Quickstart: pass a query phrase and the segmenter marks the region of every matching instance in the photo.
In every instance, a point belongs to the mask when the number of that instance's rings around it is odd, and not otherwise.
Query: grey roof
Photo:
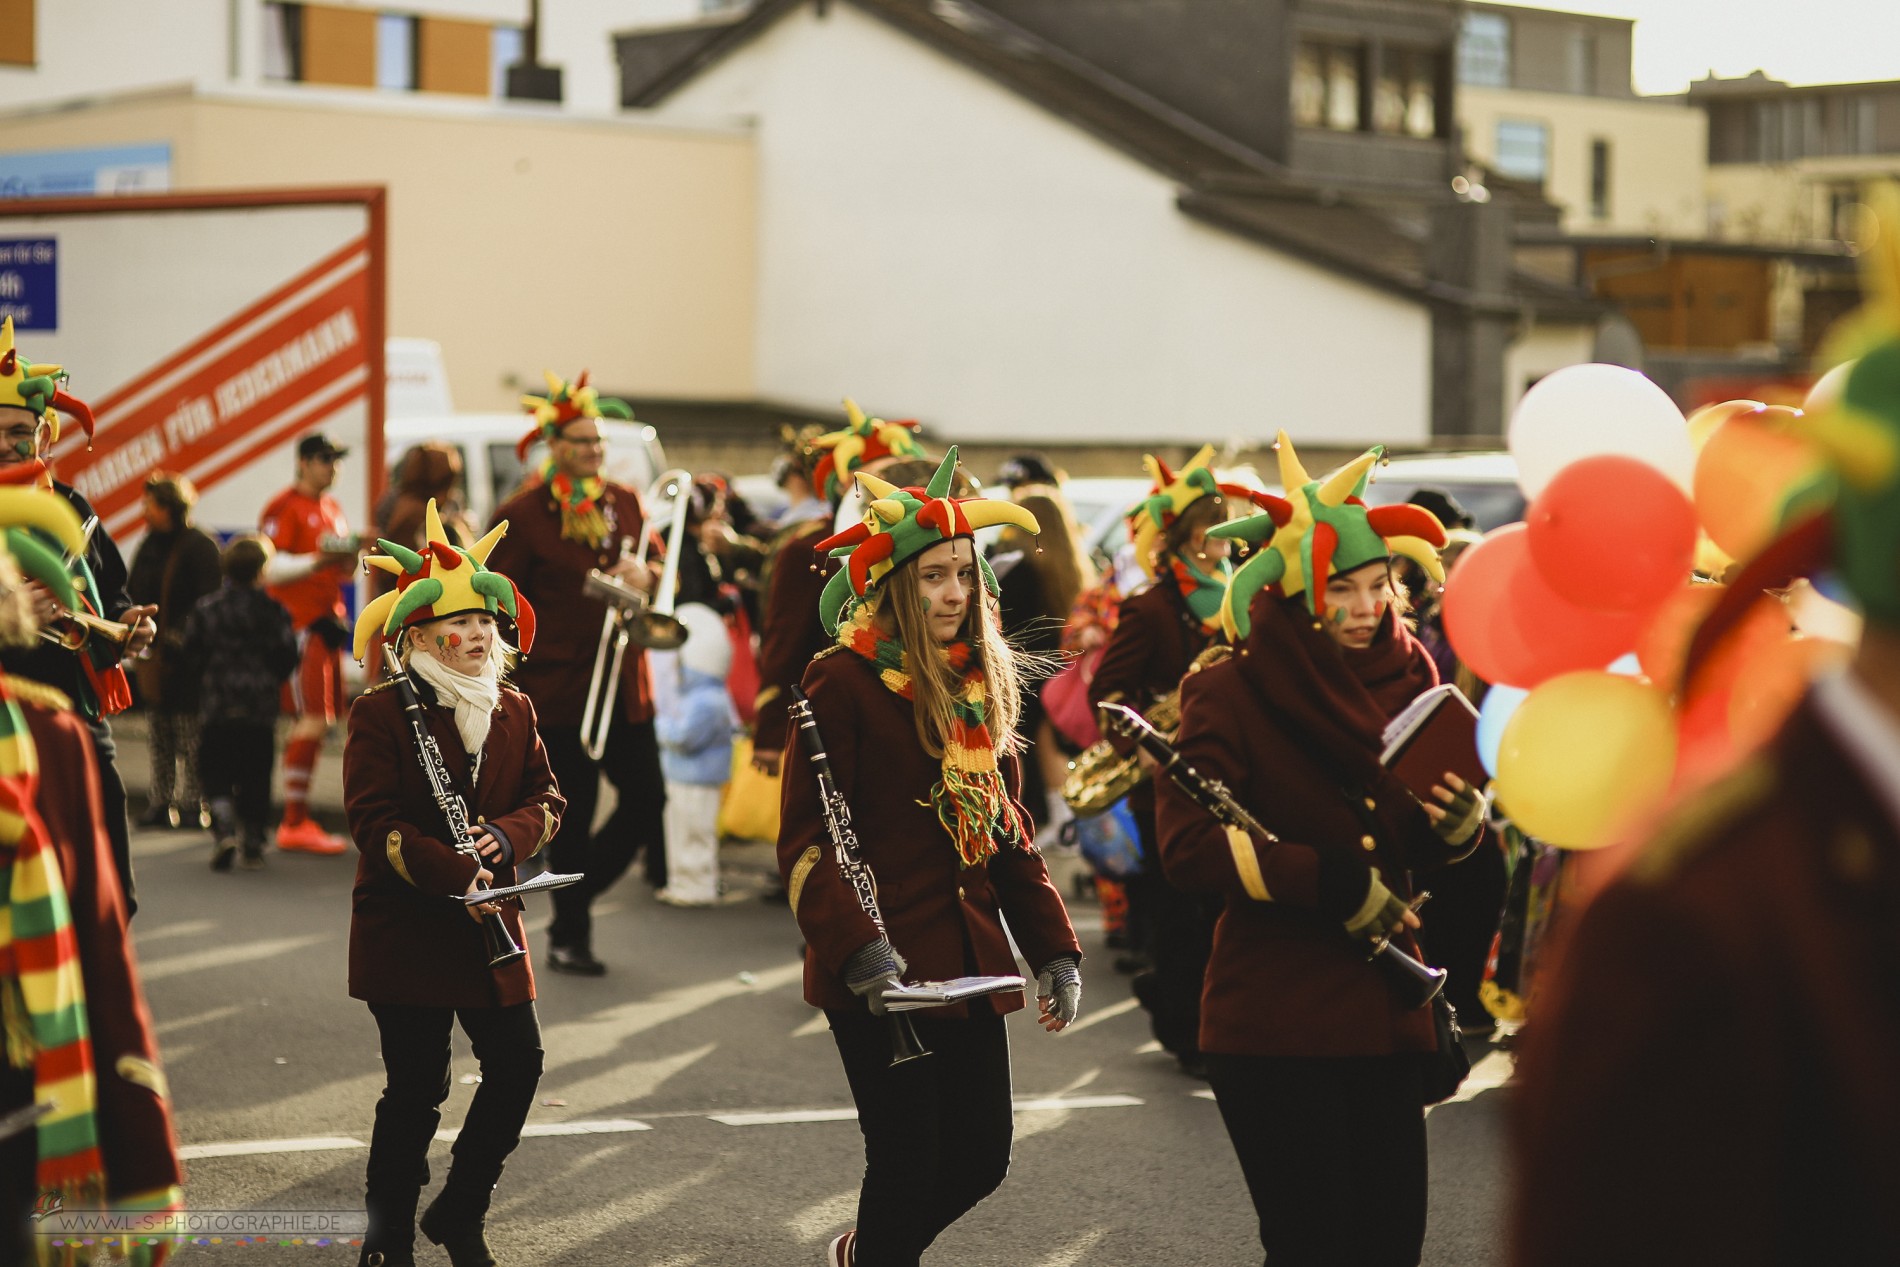
[[[750,10],[723,21],[620,35],[623,106],[655,106],[711,66],[807,3],[847,3],[928,45],[1183,185],[1177,206],[1199,220],[1354,278],[1417,299],[1458,304],[1465,296],[1433,286],[1426,267],[1424,216],[1418,206],[1302,184],[1281,164],[1060,46],[1013,24],[971,0],[759,0]],[[1513,299],[1553,316],[1596,311],[1599,306],[1580,292],[1522,278],[1526,283]]]

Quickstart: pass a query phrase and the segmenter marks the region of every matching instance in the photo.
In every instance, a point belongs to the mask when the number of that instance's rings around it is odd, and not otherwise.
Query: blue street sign
[[[57,240],[51,237],[30,238],[0,239],[0,317],[12,317],[16,330],[57,330]]]

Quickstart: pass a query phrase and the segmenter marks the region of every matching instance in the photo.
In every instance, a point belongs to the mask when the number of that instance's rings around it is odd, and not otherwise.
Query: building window
[[[1591,141],[1590,168],[1590,204],[1592,218],[1599,220],[1610,219],[1610,169],[1611,147],[1607,139],[1598,138]]]
[[[1483,87],[1509,87],[1511,23],[1505,15],[1467,10],[1463,19],[1458,47],[1458,76],[1461,83]]]
[[[1362,45],[1303,40],[1298,47],[1294,71],[1293,93],[1295,119],[1300,125],[1355,132],[1361,128],[1360,91],[1364,53]]]
[[[1569,91],[1581,94],[1595,94],[1597,86],[1597,47],[1595,31],[1587,26],[1572,31],[1568,40],[1566,66]]]
[[[1542,183],[1547,174],[1548,128],[1540,122],[1516,120],[1501,120],[1497,126],[1494,168],[1501,174],[1511,178]]]
[[[1827,235],[1839,241],[1846,242],[1854,241],[1858,235],[1861,200],[1858,184],[1832,187],[1828,193],[1828,208]]]
[[[37,0],[0,0],[0,29],[5,31],[5,39],[0,41],[0,65],[36,66],[36,19]]]
[[[1383,50],[1380,72],[1374,95],[1374,128],[1379,132],[1430,139],[1438,134],[1437,96],[1441,62],[1439,54],[1430,50],[1389,47]]]
[[[263,27],[264,43],[263,74],[266,79],[295,82],[302,79],[302,5],[294,3],[266,3],[263,7]]]
[[[414,16],[384,13],[376,17],[376,87],[384,89],[412,91],[418,87],[416,21]]]
[[[491,45],[491,96],[504,100],[507,96],[507,74],[508,68],[521,62],[525,54],[525,30],[516,26],[497,25],[492,28]]]

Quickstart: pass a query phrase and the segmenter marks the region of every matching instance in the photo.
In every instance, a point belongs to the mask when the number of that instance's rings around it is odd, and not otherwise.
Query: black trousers
[[[1488,836],[1471,857],[1450,867],[1415,874],[1414,887],[1431,890],[1435,897],[1422,913],[1426,921],[1417,934],[1429,962],[1448,971],[1445,994],[1471,1032],[1488,1028],[1489,1017],[1480,1000],[1479,990],[1493,941],[1501,923],[1508,879],[1504,857],[1494,838]]]
[[[136,890],[129,850],[129,829],[127,819],[127,795],[123,781],[116,767],[116,746],[108,721],[102,718],[89,723],[94,748],[104,813],[104,823],[126,903],[128,921],[137,911]]]
[[[585,874],[585,881],[552,892],[554,916],[548,933],[554,946],[591,949],[591,905],[598,895],[613,886],[643,849],[646,854],[646,879],[657,887],[665,884],[664,826],[665,786],[652,722],[632,723],[616,718],[609,732],[608,742],[598,765],[588,757],[579,727],[545,728],[540,731],[552,771],[567,802],[560,828],[548,846],[548,866],[556,872]],[[591,831],[603,773],[616,790],[615,811],[597,834]]]
[[[1131,926],[1136,923],[1136,907],[1145,942],[1136,943],[1147,953],[1153,967],[1137,975],[1132,984],[1137,998],[1149,1013],[1152,1033],[1163,1048],[1185,1060],[1198,1055],[1201,1002],[1221,901],[1179,890],[1165,878],[1160,863],[1152,787],[1149,783],[1141,800],[1131,797],[1143,849],[1143,870],[1127,881]]]
[[[535,1005],[532,1001],[505,1007],[460,1009],[377,1003],[368,1004],[379,1028],[387,1084],[378,1102],[365,1178],[375,1249],[411,1245],[416,1196],[428,1179],[426,1156],[450,1088],[452,1026],[458,1021],[469,1038],[483,1076],[452,1150],[453,1162],[443,1197],[479,1214],[486,1211],[488,1198],[521,1134],[543,1069],[544,1056]]]
[[[1009,1052],[1003,1017],[977,1014],[966,1020],[913,1014],[916,1031],[931,1055],[892,1068],[888,1022],[862,1010],[826,1011],[843,1062],[865,1140],[866,1164],[858,1211],[856,1267],[913,1267],[938,1235],[1000,1185],[1008,1170],[1013,1129]]]
[[[268,823],[272,773],[275,760],[275,734],[272,726],[225,721],[207,721],[200,730],[198,760],[200,781],[206,802],[229,801],[248,839],[254,832],[260,838]]]
[[[1421,1257],[1426,1220],[1428,1168],[1419,1061],[1405,1056],[1326,1058],[1209,1055],[1205,1057],[1213,1090],[1259,1217],[1260,1238],[1270,1267],[1416,1267]]]

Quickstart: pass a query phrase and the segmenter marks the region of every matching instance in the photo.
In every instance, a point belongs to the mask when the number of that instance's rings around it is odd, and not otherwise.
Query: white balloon
[[[1662,389],[1638,371],[1606,364],[1582,364],[1562,368],[1540,380],[1520,400],[1509,425],[1508,445],[1519,466],[1519,483],[1527,496],[1535,498],[1556,473],[1580,457],[1620,453],[1655,467],[1691,494],[1695,456],[1682,412]]]

